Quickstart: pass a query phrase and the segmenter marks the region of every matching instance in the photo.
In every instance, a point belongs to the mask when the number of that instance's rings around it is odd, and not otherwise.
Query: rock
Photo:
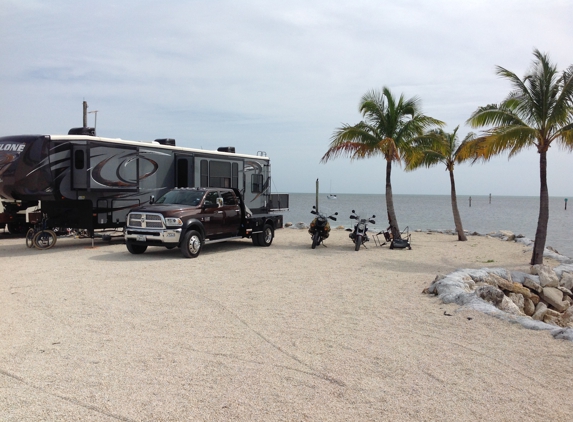
[[[531,273],[539,275],[540,283],[542,287],[557,287],[559,284],[559,280],[556,274],[550,266],[544,265],[533,265],[531,268]]]
[[[504,294],[502,301],[502,303],[497,307],[501,310],[508,313],[515,315],[523,315],[518,306],[510,299],[506,296]]]
[[[535,305],[531,299],[524,297],[524,305],[523,312],[528,316],[532,316],[535,312]]]
[[[569,303],[567,301],[563,301],[563,293],[555,287],[544,287],[541,296],[542,300],[548,304],[552,306],[559,312],[563,312],[569,307]]]
[[[547,249],[555,253],[559,254],[559,253],[556,249],[551,246],[546,246],[546,250]]]
[[[499,233],[508,241],[514,241],[515,239],[515,235],[513,232],[505,230],[500,230]]]
[[[523,283],[524,286],[538,293],[542,293],[543,287],[531,277],[525,277]]]
[[[533,302],[533,303],[536,307],[539,302],[540,304],[540,297],[537,295],[533,293],[531,293],[531,297],[528,298]]]
[[[561,318],[564,324],[568,324],[573,323],[573,306],[570,306],[561,316]]]
[[[559,286],[564,287],[570,290],[573,290],[573,273],[567,272],[563,272],[560,282],[559,281]]]
[[[573,297],[573,292],[571,292],[571,290],[561,286],[556,287],[563,293],[564,293],[564,295],[569,297]]]
[[[559,326],[566,326],[563,321],[560,313],[550,309],[547,309],[547,310],[543,318],[543,322]]]
[[[515,293],[511,292],[513,293],[509,293],[509,298],[519,309],[521,313],[525,313],[524,310],[524,296],[519,293]]]
[[[498,286],[498,284],[496,279],[493,274],[489,274],[488,276],[483,278],[480,280],[481,282],[486,284],[497,288]]]
[[[286,222],[284,225],[285,228],[291,227],[293,225],[292,222]]]
[[[487,302],[491,303],[497,307],[501,304],[505,296],[501,290],[494,286],[488,285],[484,285],[476,288],[475,290],[475,294],[482,299]]]
[[[539,302],[535,308],[535,311],[532,317],[534,320],[543,321],[544,316],[548,309],[544,302]]]
[[[524,296],[530,298],[531,294],[530,290],[519,283],[506,280],[505,279],[494,274],[491,274],[491,276],[496,282],[499,289],[505,290],[510,292],[522,294]]]
[[[291,227],[298,229],[305,229],[307,228],[305,224],[306,223],[300,222],[295,224]]]

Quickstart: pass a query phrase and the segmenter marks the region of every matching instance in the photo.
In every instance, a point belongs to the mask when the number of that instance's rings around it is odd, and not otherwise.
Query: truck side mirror
[[[150,196],[149,204],[151,205],[155,203],[155,196],[153,195]]]
[[[223,198],[217,198],[217,205],[218,207],[222,207],[223,205]]]

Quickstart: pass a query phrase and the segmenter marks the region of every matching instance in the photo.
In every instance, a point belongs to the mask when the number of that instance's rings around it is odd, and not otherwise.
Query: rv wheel
[[[200,254],[203,243],[203,240],[199,232],[193,230],[189,230],[184,236],[183,240],[181,244],[181,250],[184,257],[189,258],[196,258]]]
[[[147,248],[147,245],[137,245],[130,242],[126,242],[126,246],[128,250],[131,254],[141,254],[145,252]]]

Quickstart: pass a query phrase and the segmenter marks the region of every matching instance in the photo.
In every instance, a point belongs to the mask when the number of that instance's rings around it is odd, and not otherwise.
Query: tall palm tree
[[[386,161],[386,201],[388,217],[392,234],[395,239],[401,238],[399,227],[394,209],[391,182],[391,171],[393,162],[400,163],[414,137],[422,135],[424,131],[434,126],[441,126],[443,122],[424,115],[420,112],[420,100],[416,97],[406,100],[402,94],[397,100],[387,87],[383,87],[381,91],[372,90],[362,97],[359,106],[359,110],[364,117],[363,121],[352,126],[347,124],[335,130],[328,150],[320,161],[325,163],[330,159],[340,156],[348,156],[352,159],[362,159],[382,155]]]
[[[543,264],[543,252],[545,247],[549,214],[549,200],[547,182],[547,152],[552,143],[556,143],[568,150],[573,149],[573,66],[569,67],[565,72],[559,73],[546,54],[542,54],[536,49],[533,54],[535,58],[528,73],[521,79],[512,72],[498,66],[495,73],[511,82],[513,89],[502,103],[478,108],[467,121],[472,127],[491,126],[475,141],[481,144],[480,158],[486,161],[495,155],[509,151],[509,158],[528,147],[534,146],[539,154],[540,184],[540,206],[531,264]]]
[[[467,239],[464,232],[461,218],[458,210],[456,190],[454,175],[454,167],[456,163],[461,163],[467,160],[474,158],[472,147],[473,134],[468,134],[464,140],[460,143],[457,135],[458,127],[457,126],[452,133],[446,133],[441,128],[432,130],[414,140],[413,145],[406,158],[406,171],[411,171],[420,167],[431,167],[440,163],[444,164],[449,173],[451,189],[451,202],[455,226],[458,236],[458,241],[466,241]]]

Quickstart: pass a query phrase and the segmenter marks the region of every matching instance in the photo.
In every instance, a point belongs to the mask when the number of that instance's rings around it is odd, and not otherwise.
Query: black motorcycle
[[[369,218],[361,218],[353,209],[351,214],[350,219],[358,220],[354,227],[354,230],[348,229],[352,232],[348,235],[353,241],[355,245],[355,251],[359,251],[360,246],[364,244],[370,240],[367,234],[368,228],[368,223],[374,224],[376,223],[374,219],[377,216],[373,215]]]
[[[321,213],[316,210],[316,206],[313,206],[312,214],[317,215],[310,224],[309,230],[312,240],[312,249],[315,249],[317,245],[321,244],[325,239],[329,237],[330,225],[328,219],[335,221],[337,220],[335,216],[339,214],[337,212],[333,215],[327,217],[326,214]]]

